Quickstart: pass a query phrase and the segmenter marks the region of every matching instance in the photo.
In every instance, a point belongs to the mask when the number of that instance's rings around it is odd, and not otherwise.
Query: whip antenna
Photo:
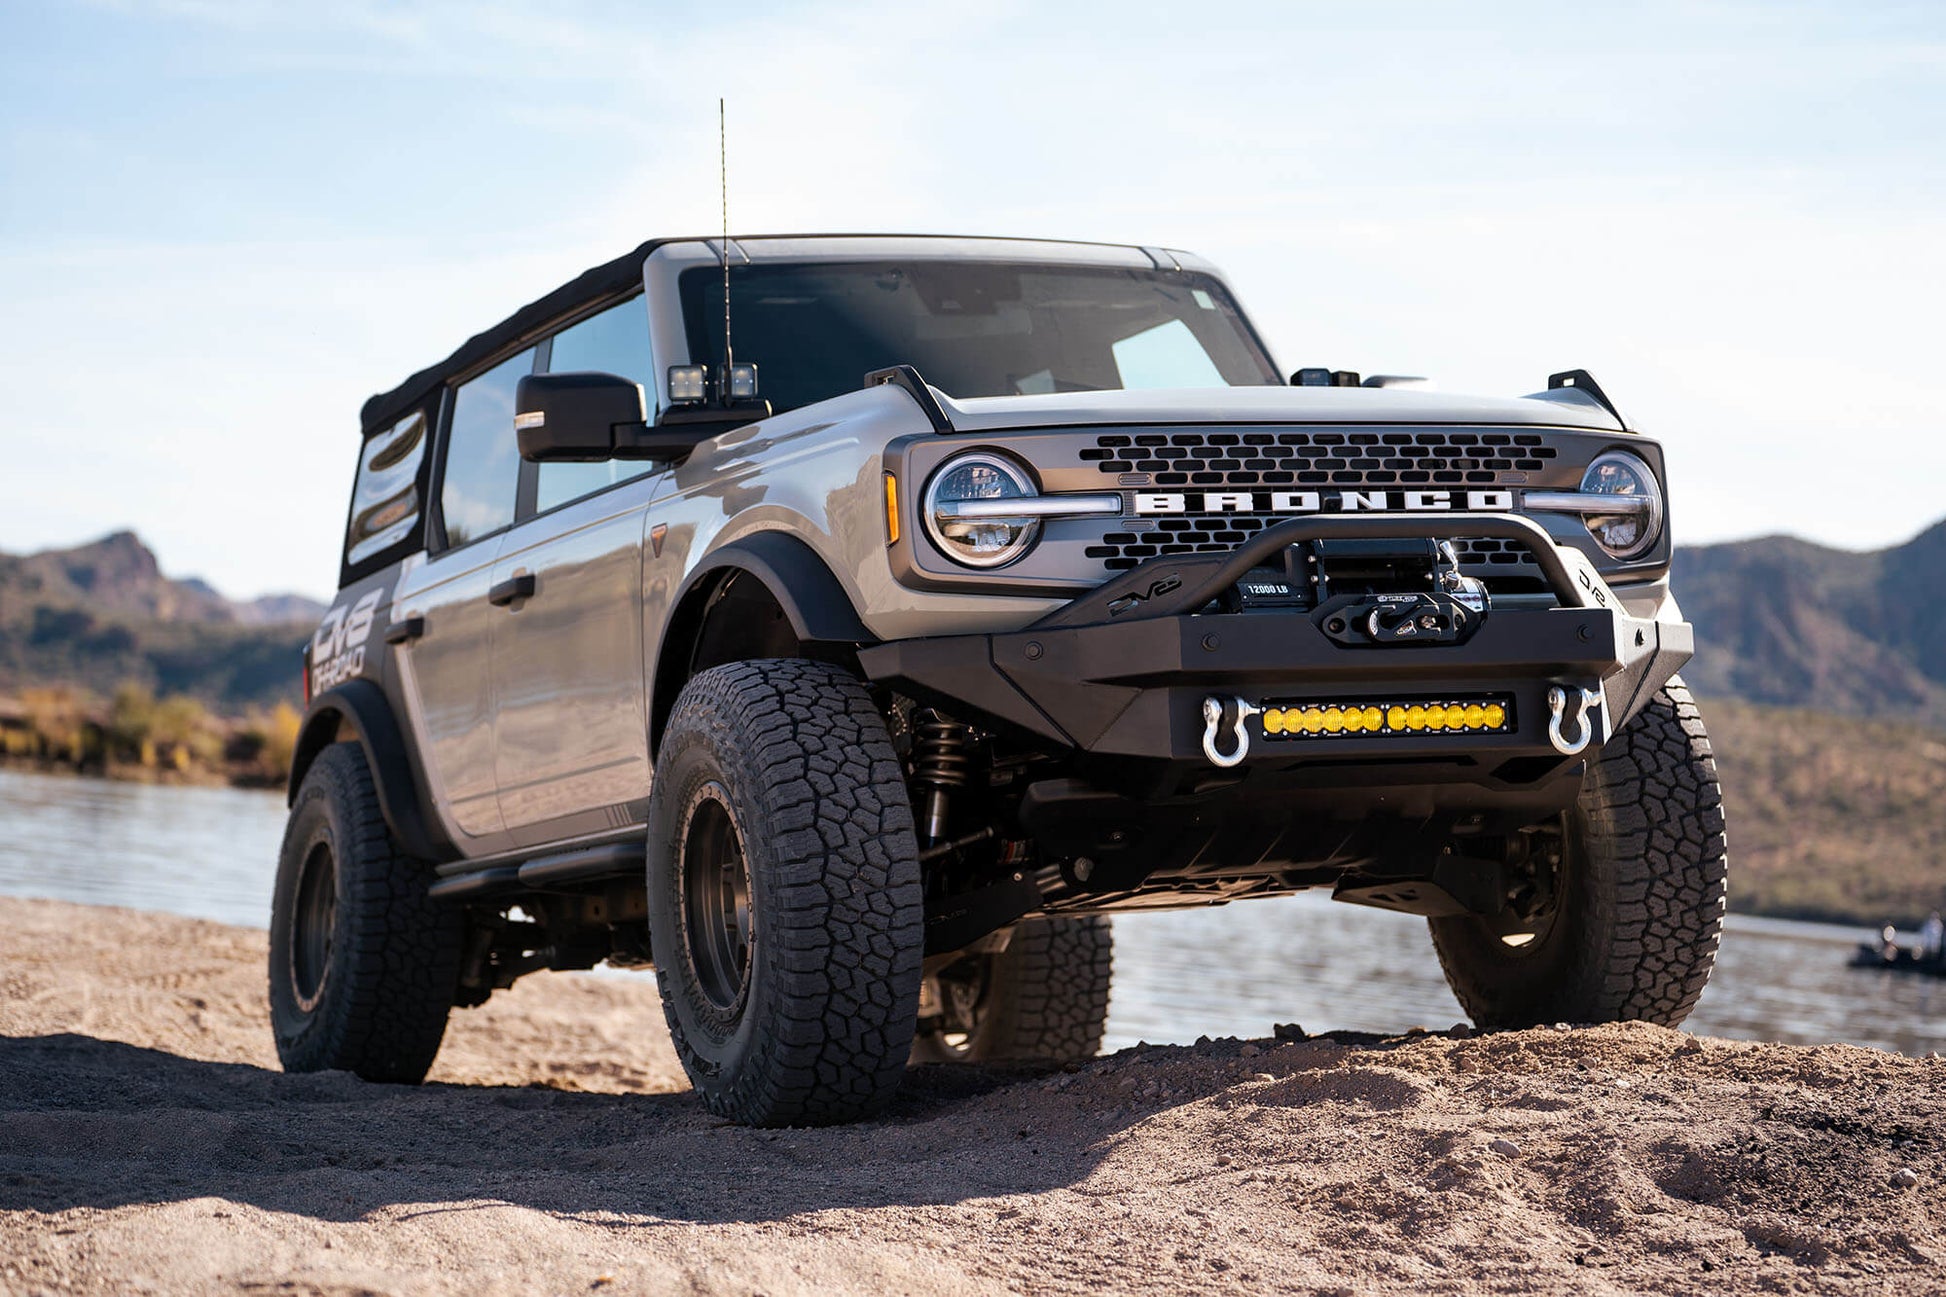
[[[723,282],[724,338],[724,364],[722,380],[723,400],[729,401],[733,356],[731,337],[731,298],[729,246],[729,224],[727,204],[727,142],[725,100],[719,97],[720,198],[723,232],[720,250]]]

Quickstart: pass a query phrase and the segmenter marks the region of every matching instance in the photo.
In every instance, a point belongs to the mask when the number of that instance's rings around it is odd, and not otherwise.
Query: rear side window
[[[419,481],[428,439],[426,414],[418,411],[365,441],[356,478],[344,560],[347,568],[355,568],[416,535],[422,513]]]
[[[445,452],[440,507],[448,547],[459,546],[501,530],[513,521],[521,465],[513,422],[516,384],[533,369],[534,351],[530,348],[462,385],[456,392]]]
[[[652,402],[655,390],[646,305],[640,296],[576,323],[554,337],[547,369],[554,373],[591,371],[610,373],[635,380],[643,386],[646,399]],[[540,463],[535,510],[541,512],[651,471],[656,465],[638,461],[612,461],[601,463]]]

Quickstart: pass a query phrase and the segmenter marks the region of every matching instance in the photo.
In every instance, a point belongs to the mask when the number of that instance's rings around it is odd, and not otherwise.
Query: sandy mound
[[[272,1293],[1190,1291],[1938,1291],[1944,1288],[1945,1065],[1839,1046],[1810,1049],[1704,1041],[1644,1025],[1495,1035],[1240,1042],[1128,1051],[1068,1074],[918,1068],[888,1118],[840,1130],[756,1132],[718,1125],[689,1097],[663,1034],[651,980],[541,975],[454,1021],[432,1085],[414,1089],[276,1072],[261,1005],[263,935],[196,921],[46,902],[0,900],[0,1293],[254,1290]]]

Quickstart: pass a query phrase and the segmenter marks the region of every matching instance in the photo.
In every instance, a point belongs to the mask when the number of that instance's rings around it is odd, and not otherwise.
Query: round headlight
[[[1579,488],[1584,493],[1611,495],[1641,501],[1627,511],[1610,515],[1589,513],[1584,520],[1595,542],[1612,557],[1625,560],[1638,557],[1654,546],[1662,534],[1664,511],[1659,484],[1644,460],[1626,451],[1608,451],[1597,457],[1585,472]]]
[[[1024,470],[1007,459],[991,453],[974,452],[950,460],[932,477],[923,502],[923,520],[932,539],[947,556],[962,564],[982,568],[1000,567],[1022,556],[1039,537],[1040,518],[1005,513],[1004,501],[1033,498],[1038,494]]]

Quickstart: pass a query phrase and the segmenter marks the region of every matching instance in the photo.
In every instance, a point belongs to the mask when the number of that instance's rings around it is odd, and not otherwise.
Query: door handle
[[[389,646],[399,646],[415,641],[424,635],[426,626],[425,617],[417,615],[393,621],[385,632],[384,641]]]
[[[522,572],[495,584],[489,589],[489,603],[496,606],[507,606],[518,600],[530,598],[536,593],[536,579],[534,574]]]

